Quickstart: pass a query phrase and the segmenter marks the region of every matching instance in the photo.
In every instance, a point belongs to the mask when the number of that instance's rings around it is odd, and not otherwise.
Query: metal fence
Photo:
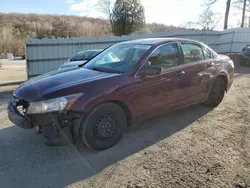
[[[175,31],[158,33],[150,34],[134,35],[117,37],[87,38],[80,38],[58,39],[25,39],[26,48],[27,68],[27,74],[28,78],[48,72],[57,69],[62,64],[70,57],[74,54],[78,52],[83,50],[96,49],[100,49],[105,48],[116,43],[129,40],[145,38],[162,37],[170,37],[187,38],[196,40],[201,41],[208,45],[218,53],[233,53],[240,52],[243,47],[247,44],[250,44],[250,28],[236,28],[223,31],[207,31],[191,30]]]

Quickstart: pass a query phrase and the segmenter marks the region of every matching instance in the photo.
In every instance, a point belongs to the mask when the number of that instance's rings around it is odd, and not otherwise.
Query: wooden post
[[[234,39],[234,35],[235,31],[232,31],[232,35],[230,47],[230,57],[232,55],[232,51]]]

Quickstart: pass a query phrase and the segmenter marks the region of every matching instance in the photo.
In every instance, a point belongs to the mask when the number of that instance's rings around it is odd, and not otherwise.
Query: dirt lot
[[[6,91],[10,91],[21,82],[27,79],[26,72],[25,61],[21,60],[12,60],[14,61],[6,60],[0,60],[2,62],[2,66],[0,69],[0,90],[1,92]]]
[[[44,145],[42,135],[36,136],[34,130],[23,130],[11,124],[7,118],[6,109],[7,102],[11,97],[10,93],[0,92],[0,187],[7,187],[113,187],[211,187],[250,187],[250,117],[249,113],[250,101],[250,68],[237,68],[235,76],[235,82],[220,106],[214,109],[206,108],[200,105],[189,107],[178,111],[172,112],[144,123],[140,126],[129,128],[125,135],[119,144],[108,150],[100,152],[85,150],[79,152],[71,145],[60,147],[49,147]],[[10,73],[0,71],[0,81]],[[16,75],[16,71],[12,70],[9,76]],[[2,82],[2,91],[4,87]]]

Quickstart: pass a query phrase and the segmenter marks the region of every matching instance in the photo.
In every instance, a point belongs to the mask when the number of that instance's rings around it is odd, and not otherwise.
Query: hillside
[[[0,53],[12,52],[15,54],[24,54],[24,38],[48,38],[83,37],[108,36],[112,35],[111,30],[110,32],[109,22],[106,20],[87,17],[74,16],[56,15],[50,15],[28,14],[15,14],[17,13],[8,14],[0,13]],[[154,23],[152,24],[148,24],[141,30],[136,33],[147,33],[160,32],[169,30],[184,29],[176,27],[159,24]]]

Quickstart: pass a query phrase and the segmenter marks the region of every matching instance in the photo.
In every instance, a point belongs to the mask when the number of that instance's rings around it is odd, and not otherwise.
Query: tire
[[[80,126],[77,131],[79,136],[79,140],[75,142],[78,143],[79,148],[79,142],[84,146],[97,150],[102,150],[107,149],[115,145],[121,138],[127,126],[127,118],[122,108],[114,103],[104,103],[99,105],[95,108],[87,115],[85,119],[80,122]]]
[[[225,80],[221,77],[217,77],[219,78],[216,78],[213,84],[211,89],[207,100],[204,104],[205,105],[211,107],[217,107],[221,102],[223,100],[226,89],[226,85]]]

